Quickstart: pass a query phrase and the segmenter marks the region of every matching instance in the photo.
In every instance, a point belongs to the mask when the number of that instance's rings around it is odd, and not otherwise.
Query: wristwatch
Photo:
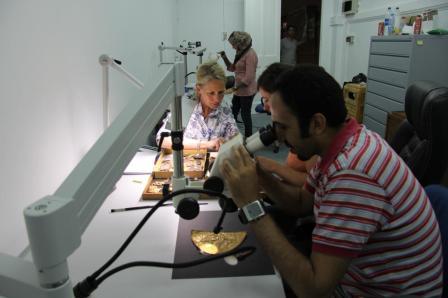
[[[264,206],[263,202],[259,200],[256,200],[244,206],[238,210],[238,216],[240,220],[243,224],[246,224],[250,222],[255,221],[266,215],[265,207]]]

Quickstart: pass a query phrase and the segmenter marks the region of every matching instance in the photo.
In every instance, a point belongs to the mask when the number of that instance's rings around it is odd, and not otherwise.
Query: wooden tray
[[[147,183],[141,197],[144,200],[159,200],[163,198],[163,192],[162,194],[163,184],[168,182],[170,184],[169,189],[170,192],[172,192],[172,186],[171,182],[169,178],[165,179],[165,178],[158,179],[153,177],[154,176],[150,176],[147,181]],[[199,194],[199,199],[211,199],[208,195],[204,194]],[[199,179],[202,183],[203,183],[203,179]],[[198,188],[203,188],[200,186],[198,186]]]
[[[192,178],[203,178],[205,174],[206,169],[207,153],[206,149],[195,150],[197,149],[183,149],[184,157],[184,172],[185,176]],[[155,165],[153,170],[153,174],[154,178],[161,179],[161,178],[166,179],[173,175],[173,161],[172,163],[173,156],[172,151],[168,149],[164,149],[161,153]],[[202,156],[202,158],[197,158],[193,157],[198,154]]]
[[[147,183],[143,192],[142,197],[143,200],[150,200],[155,199],[159,200],[163,197],[162,192],[163,184],[167,182],[170,183],[170,191],[172,191],[172,186],[169,178],[163,178],[159,179],[155,178],[151,175],[148,179]]]

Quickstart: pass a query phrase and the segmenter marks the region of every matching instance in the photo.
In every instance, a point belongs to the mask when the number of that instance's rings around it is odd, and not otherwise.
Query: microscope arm
[[[146,98],[131,101],[117,118],[92,147],[53,195],[45,197],[27,207],[24,211],[25,220],[33,258],[33,262],[26,261],[16,257],[0,254],[0,295],[12,298],[57,298],[73,298],[72,285],[70,281],[67,259],[81,244],[81,236],[94,216],[121,176],[125,168],[139,147],[144,144],[149,133],[155,126],[173,97],[181,96],[184,86],[184,81],[182,71],[183,63],[176,63],[163,77],[153,92]]]
[[[183,55],[184,65],[184,69],[185,83],[189,82],[188,81],[188,67],[187,62],[188,64],[187,54],[190,53],[195,55],[199,57],[199,64],[202,64],[202,58],[206,49],[207,48],[199,47],[201,42],[191,43],[187,43],[189,44],[185,47],[181,45],[177,47],[171,46],[166,46],[163,42],[158,46],[160,58],[160,64],[171,64],[173,63],[163,61],[163,51],[166,50],[174,50],[182,54]]]

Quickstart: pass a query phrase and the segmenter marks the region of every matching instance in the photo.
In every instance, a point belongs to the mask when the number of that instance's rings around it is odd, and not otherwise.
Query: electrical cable
[[[154,146],[148,145],[142,145],[141,148],[147,149],[155,151],[157,151],[158,148]]]
[[[120,256],[144,225],[154,212],[168,200],[178,195],[188,193],[201,193],[219,197],[225,200],[232,200],[220,192],[201,189],[183,189],[171,193],[165,196],[155,204],[155,205],[142,219],[136,227],[131,233],[121,246],[111,258],[102,266],[96,271],[85,279],[77,284],[73,289],[76,298],[88,297],[92,291],[93,292],[97,288],[98,284],[96,279]],[[157,264],[157,262],[149,262],[146,264]],[[116,272],[126,269],[126,267],[117,271]],[[218,255],[222,257],[224,255]],[[214,258],[210,259],[214,261]],[[132,267],[138,265],[133,265]],[[111,273],[114,274],[115,272]]]
[[[150,267],[175,268],[185,268],[195,266],[232,255],[235,255],[239,261],[255,252],[256,248],[251,246],[246,247],[241,247],[231,251],[217,255],[202,258],[192,261],[180,263],[166,263],[162,262],[142,261],[129,262],[114,268],[105,273],[101,277],[96,280],[96,286],[100,285],[106,279],[114,274],[126,269],[134,267]]]
[[[197,73],[195,72],[189,72],[191,73],[188,73],[183,77],[186,78],[190,75],[193,74]]]
[[[222,230],[222,225],[224,218],[226,214],[226,210],[224,209],[223,209],[217,224],[213,231],[216,235],[217,234]]]
[[[156,204],[143,218],[137,226],[131,233],[129,237],[127,238],[123,244],[111,258],[99,269],[91,275],[94,278],[96,278],[106,269],[118,258],[133,239],[154,212],[164,203],[171,198],[180,194],[191,193],[202,193],[214,196],[218,196],[227,200],[229,198],[221,193],[216,192],[207,190],[199,189],[181,189],[183,190],[176,191],[169,194],[159,201]]]

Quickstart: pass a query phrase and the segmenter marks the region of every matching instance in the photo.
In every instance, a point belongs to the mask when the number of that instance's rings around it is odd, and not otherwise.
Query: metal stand
[[[169,46],[165,46],[162,41],[160,46],[159,44],[160,58],[160,64],[172,64],[172,62],[164,62],[163,60],[163,56],[162,52],[167,49],[174,50],[182,54],[183,56],[185,70],[184,74],[185,80],[185,84],[188,83],[188,79],[187,75],[188,73],[187,58],[188,53],[193,54],[199,57],[199,64],[202,64],[202,58],[206,48],[201,47],[201,42],[199,41],[193,42],[189,42],[185,44],[185,40],[184,43],[178,46],[179,47]]]

